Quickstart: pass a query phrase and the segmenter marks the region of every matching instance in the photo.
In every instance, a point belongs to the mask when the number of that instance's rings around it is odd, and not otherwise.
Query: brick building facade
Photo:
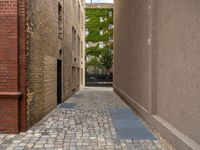
[[[17,133],[21,131],[25,131],[40,120],[60,103],[64,101],[84,85],[84,40],[85,42],[84,35],[84,0],[16,0],[0,0],[0,76],[0,132],[13,133]]]

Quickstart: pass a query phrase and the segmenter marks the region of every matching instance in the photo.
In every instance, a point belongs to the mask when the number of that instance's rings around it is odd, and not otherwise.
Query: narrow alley
[[[0,0],[0,150],[107,150],[200,150],[200,46],[200,0]]]
[[[45,149],[52,150],[50,149],[81,150],[102,150],[106,149],[113,150],[160,150],[164,149],[161,145],[159,141],[155,139],[151,140],[146,139],[140,140],[123,139],[119,137],[113,122],[113,118],[111,114],[111,110],[116,109],[129,109],[129,107],[114,93],[112,88],[84,88],[64,103],[60,105],[44,118],[40,122],[30,129],[25,133],[21,133],[18,135],[0,134],[0,150],[15,150],[30,149],[34,150]]]

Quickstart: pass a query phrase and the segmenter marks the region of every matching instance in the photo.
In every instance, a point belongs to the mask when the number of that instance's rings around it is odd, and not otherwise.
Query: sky
[[[113,0],[93,0],[93,3],[113,3]],[[86,3],[91,2],[91,0],[86,0]]]

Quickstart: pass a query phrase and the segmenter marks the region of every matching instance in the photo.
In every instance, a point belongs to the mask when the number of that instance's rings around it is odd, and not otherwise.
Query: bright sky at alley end
[[[113,3],[113,0],[92,0],[93,3]],[[92,1],[90,0],[86,0],[86,3],[90,3]]]

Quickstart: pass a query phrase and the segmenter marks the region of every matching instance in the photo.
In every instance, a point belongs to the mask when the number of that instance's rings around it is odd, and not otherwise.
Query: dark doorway
[[[57,104],[63,103],[62,102],[62,61],[61,60],[57,60]]]

